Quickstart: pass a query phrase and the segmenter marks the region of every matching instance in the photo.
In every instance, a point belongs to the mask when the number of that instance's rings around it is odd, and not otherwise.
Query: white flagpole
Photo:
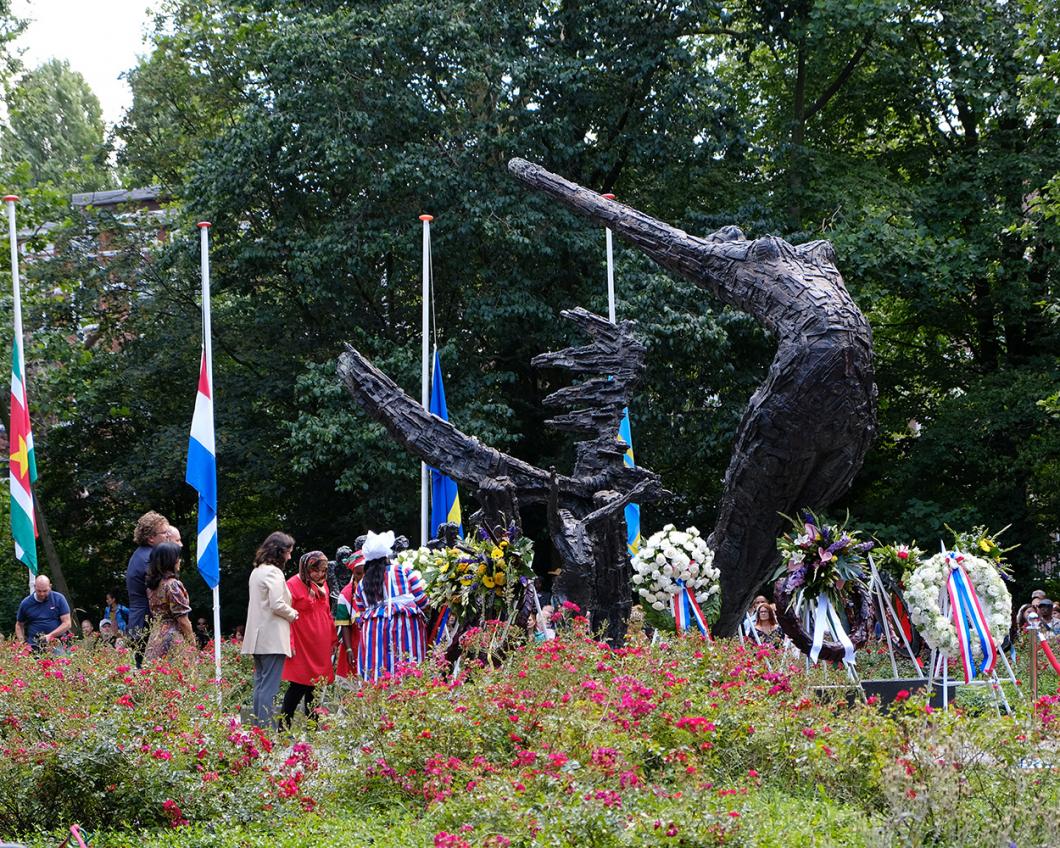
[[[607,273],[608,307],[608,312],[609,320],[612,324],[616,323],[615,287],[614,280],[613,238],[611,229],[607,226],[605,230]],[[615,194],[608,193],[601,196],[609,200],[615,200]]]
[[[202,293],[203,346],[206,369],[210,388],[211,400],[215,400],[212,369],[212,337],[210,287],[209,244],[209,230],[212,225],[206,220],[197,224],[200,230],[200,240]],[[219,590],[219,585],[212,588],[213,612],[215,677],[219,685],[221,680],[221,636]]]
[[[422,249],[422,318],[421,401],[424,409],[429,409],[430,375],[430,357],[429,342],[431,283],[430,226],[433,216],[426,214],[419,216],[423,224]],[[420,525],[421,545],[426,545],[429,538],[428,516],[429,512],[429,473],[426,463],[421,463],[421,504]]]
[[[14,344],[18,346],[18,358],[22,372],[19,376],[23,386],[23,394],[27,395],[25,388],[26,384],[26,370],[24,353],[19,262],[15,204],[21,199],[15,195],[7,195],[3,199],[7,207],[13,290]],[[35,588],[35,577],[31,570],[27,569],[29,588],[31,594]]]

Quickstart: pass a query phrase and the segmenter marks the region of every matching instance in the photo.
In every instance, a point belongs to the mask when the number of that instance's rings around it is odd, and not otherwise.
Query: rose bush
[[[977,715],[931,710],[916,692],[882,716],[875,705],[815,698],[812,687],[836,674],[774,653],[721,640],[712,649],[696,638],[670,638],[654,647],[639,639],[617,652],[591,638],[581,618],[554,640],[513,649],[495,668],[469,662],[454,679],[437,663],[409,668],[403,677],[351,692],[323,691],[316,730],[297,719],[293,736],[261,735],[236,723],[245,662],[227,650],[219,707],[208,654],[135,672],[125,655],[77,651],[60,660],[33,656],[9,643],[0,648],[0,812],[2,832],[42,846],[57,844],[56,829],[77,820],[95,832],[95,845],[142,846],[358,845],[529,846],[892,845],[1057,844],[1058,828],[1039,813],[1060,803],[1057,757],[1060,735],[1054,702],[1044,698],[1036,718],[1015,696],[1016,716]]]

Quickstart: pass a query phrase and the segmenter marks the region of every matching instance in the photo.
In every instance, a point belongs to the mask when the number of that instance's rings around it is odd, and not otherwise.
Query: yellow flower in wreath
[[[494,576],[493,580],[496,586],[503,586],[506,581],[506,576],[502,571],[498,571]]]
[[[486,573],[486,565],[484,564],[480,564],[477,569],[477,573],[478,575],[482,575]]]
[[[504,554],[503,550],[499,547],[494,547],[491,552],[491,557],[495,559],[499,559],[503,558]]]
[[[443,561],[439,567],[439,573],[444,574],[448,571],[450,564],[448,561]]]
[[[494,579],[488,575],[484,575],[482,579],[483,585],[487,588],[494,588],[495,584]]]
[[[462,574],[467,571],[468,563],[462,562],[457,565],[457,572]]]

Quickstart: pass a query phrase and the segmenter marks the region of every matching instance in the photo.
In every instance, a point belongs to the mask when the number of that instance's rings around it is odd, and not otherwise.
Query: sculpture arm
[[[339,357],[337,369],[339,377],[353,396],[372,417],[384,426],[395,440],[430,466],[445,469],[448,476],[465,485],[478,488],[484,479],[505,476],[510,477],[523,498],[538,496],[538,500],[545,500],[548,476],[542,470],[481,443],[426,410],[353,348],[347,345],[346,352]]]

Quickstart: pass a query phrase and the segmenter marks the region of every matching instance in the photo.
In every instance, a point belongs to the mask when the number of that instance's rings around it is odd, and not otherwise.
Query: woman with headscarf
[[[256,726],[273,725],[274,703],[280,685],[283,668],[287,657],[291,655],[290,624],[298,619],[299,613],[291,606],[292,596],[281,569],[290,558],[295,540],[287,534],[277,531],[269,535],[257,551],[249,581],[248,611],[241,653],[254,657],[253,698],[253,720]]]
[[[332,653],[336,640],[335,624],[331,612],[327,581],[328,559],[322,551],[312,551],[300,557],[298,573],[286,581],[292,598],[291,605],[298,613],[298,619],[291,624],[291,656],[285,660],[282,678],[290,683],[283,699],[279,723],[282,728],[289,728],[297,707],[304,700],[305,715],[311,716],[315,685],[320,682],[331,683],[334,679]]]
[[[428,604],[425,585],[418,571],[391,561],[395,539],[392,530],[382,534],[368,533],[362,549],[365,560],[365,572],[352,595],[354,611],[359,616],[360,640],[357,656],[357,672],[364,680],[375,681],[381,676],[394,673],[399,662],[421,662],[425,655],[425,627],[423,610]]]

